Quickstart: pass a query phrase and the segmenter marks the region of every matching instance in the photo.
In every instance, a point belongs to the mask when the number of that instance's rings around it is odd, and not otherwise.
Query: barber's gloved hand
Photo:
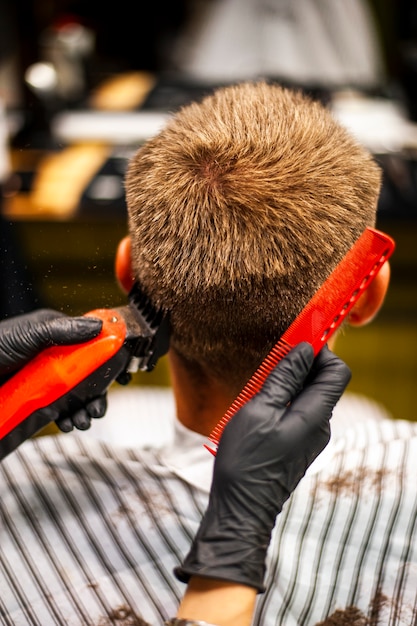
[[[70,416],[63,416],[53,417],[53,418],[57,426],[61,431],[66,433],[72,431],[74,427],[79,430],[89,430],[91,423],[91,419],[99,418],[104,416],[107,410],[107,394],[102,395],[97,397],[86,403],[84,407]]]
[[[310,465],[325,447],[330,439],[330,420],[333,409],[350,380],[350,369],[325,346],[314,360],[312,346],[303,342],[293,349],[272,371],[260,392],[240,409],[224,429],[217,452],[208,507],[190,550],[181,567],[176,568],[175,574],[180,581],[187,582],[193,575],[243,584],[263,591],[266,555],[276,518]]]
[[[102,320],[86,317],[69,317],[62,313],[49,309],[39,309],[39,310],[4,320],[0,324],[0,384],[21,368],[41,351],[52,346],[82,343],[94,338],[100,333],[102,326]],[[89,427],[91,418],[104,416],[107,406],[107,400],[105,395],[94,399],[88,403],[86,407],[72,416],[60,419],[58,415],[51,414],[51,421],[55,420],[57,424],[66,433],[74,427],[84,430]]]

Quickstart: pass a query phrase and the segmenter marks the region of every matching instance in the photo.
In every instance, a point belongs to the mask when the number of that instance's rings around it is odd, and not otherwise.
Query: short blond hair
[[[240,386],[254,369],[367,226],[374,225],[381,180],[380,170],[369,153],[340,125],[323,105],[298,92],[273,84],[248,82],[220,89],[200,103],[193,103],[179,111],[160,133],[140,148],[129,164],[126,176],[126,192],[135,275],[154,302],[170,311],[173,331],[172,346],[185,360],[203,367],[218,377],[226,377]]]

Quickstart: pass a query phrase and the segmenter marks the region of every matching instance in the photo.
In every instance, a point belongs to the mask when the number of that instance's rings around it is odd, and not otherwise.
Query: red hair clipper
[[[85,315],[103,320],[102,329],[97,337],[85,343],[67,346],[54,346],[43,351],[3,384],[0,390],[0,460],[15,449],[24,441],[59,416],[69,416],[85,406],[87,402],[103,394],[113,382],[123,374],[139,370],[151,372],[159,358],[167,352],[169,344],[169,323],[168,316],[155,308],[136,282],[130,293],[128,305],[112,309],[99,309],[91,311]]]

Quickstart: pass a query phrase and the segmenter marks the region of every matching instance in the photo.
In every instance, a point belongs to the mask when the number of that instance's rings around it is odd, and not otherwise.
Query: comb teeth
[[[258,393],[268,376],[280,360],[285,357],[294,346],[303,341],[307,341],[311,344],[316,355],[340,325],[359,298],[394,251],[395,245],[393,240],[383,233],[368,227],[352,248],[342,260],[272,349],[207,438],[217,447],[225,426],[240,408]],[[204,447],[215,456],[217,451],[206,445]]]
[[[266,379],[278,362],[288,354],[292,347],[289,343],[281,339],[276,343],[267,356],[226,412],[212,431],[208,438],[213,444],[218,445],[224,429],[229,421],[238,410],[242,408],[245,404],[259,392]],[[206,449],[215,455],[215,453],[209,446],[205,445]]]

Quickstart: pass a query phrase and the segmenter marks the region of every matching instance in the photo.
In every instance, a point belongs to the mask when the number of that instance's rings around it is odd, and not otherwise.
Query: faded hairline
[[[155,304],[170,310],[173,329],[172,345],[184,359],[199,364],[218,377],[226,376],[238,385],[246,379],[368,225],[374,225],[381,178],[380,170],[370,155],[333,117],[324,106],[295,91],[261,82],[223,88],[203,100],[181,109],[160,133],[141,148],[130,161],[126,176],[126,190],[134,272]]]

